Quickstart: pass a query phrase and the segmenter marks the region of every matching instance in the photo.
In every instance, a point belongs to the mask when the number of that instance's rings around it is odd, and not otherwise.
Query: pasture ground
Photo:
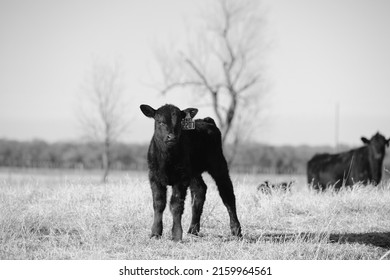
[[[210,177],[204,176],[209,187],[201,223],[201,235],[197,237],[185,234],[182,243],[174,243],[170,239],[171,216],[167,205],[164,217],[164,236],[158,240],[149,238],[153,215],[151,193],[146,173],[113,173],[108,184],[99,183],[100,173],[93,172],[24,170],[0,170],[0,259],[131,259],[135,260],[164,259],[271,259],[275,260],[326,259],[390,259],[390,181],[385,182],[378,186],[358,186],[338,192],[330,191],[319,193],[308,190],[304,176],[232,175],[236,196],[238,212],[244,235],[242,239],[233,238],[230,233],[227,211],[223,205],[215,185]],[[265,179],[273,181],[296,180],[291,193],[277,192],[271,195],[265,195],[257,191],[256,186]],[[190,220],[190,195],[187,195],[185,211],[183,217],[183,229],[187,231]]]

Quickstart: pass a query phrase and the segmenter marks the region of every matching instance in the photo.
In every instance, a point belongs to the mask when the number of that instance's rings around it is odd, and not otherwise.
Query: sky
[[[150,85],[157,75],[153,53],[155,45],[181,41],[191,26],[191,19],[197,17],[199,9],[211,0],[166,0],[162,1],[142,0],[118,0],[106,1],[96,0],[64,1],[42,0],[0,0],[0,138],[22,140],[41,139],[52,142],[80,139],[82,133],[75,116],[85,78],[94,61],[119,61],[124,70],[124,79],[128,116],[131,121],[130,129],[122,139],[127,142],[147,142],[153,133],[153,123],[140,112],[139,105],[145,103],[157,107],[166,103],[172,103],[183,109],[191,106],[194,100],[183,94],[169,94],[162,96]],[[339,142],[351,145],[361,145],[360,136],[370,137],[378,131],[390,138],[390,0],[294,0],[263,0],[262,5],[266,21],[263,37],[270,43],[264,58],[267,96],[261,109],[261,125],[253,137],[255,141],[276,145],[335,145],[335,136],[336,108],[339,107]],[[199,117],[213,116],[211,110],[200,108]]]

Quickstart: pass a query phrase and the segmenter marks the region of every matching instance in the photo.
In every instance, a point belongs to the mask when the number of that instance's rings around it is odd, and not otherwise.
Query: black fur
[[[149,178],[153,196],[154,220],[152,227],[151,237],[161,237],[163,230],[162,216],[166,206],[166,198],[167,185],[172,185],[172,194],[170,204],[170,209],[173,217],[172,236],[174,241],[182,241],[182,233],[181,218],[183,211],[187,188],[190,186],[192,202],[192,219],[188,232],[197,235],[200,229],[200,220],[206,195],[207,187],[202,178],[201,174],[206,171],[212,176],[216,183],[221,197],[230,217],[230,224],[232,235],[241,236],[241,227],[236,212],[236,205],[234,192],[227,165],[222,149],[221,134],[212,118],[199,119],[195,121],[195,130],[181,130],[181,120],[189,113],[192,118],[196,115],[198,109],[190,108],[182,111],[174,105],[165,105],[156,110],[147,105],[140,105],[141,110],[146,116],[155,119],[155,128],[148,152]]]
[[[385,154],[385,147],[388,147],[390,139],[386,140],[381,134],[377,133],[369,140],[364,137],[361,138],[365,146],[345,152],[336,154],[317,154],[307,163],[307,169],[308,183],[312,184],[313,188],[320,190],[324,190],[329,186],[333,185],[336,190],[344,186],[351,186],[359,182],[365,184],[371,183],[375,185],[379,183],[382,177],[383,161]]]

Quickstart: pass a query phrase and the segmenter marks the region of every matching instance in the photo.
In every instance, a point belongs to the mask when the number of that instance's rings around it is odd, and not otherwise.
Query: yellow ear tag
[[[188,113],[187,111],[186,116],[182,121],[181,123],[183,131],[184,130],[194,130],[195,128],[195,122],[191,117],[189,111]]]

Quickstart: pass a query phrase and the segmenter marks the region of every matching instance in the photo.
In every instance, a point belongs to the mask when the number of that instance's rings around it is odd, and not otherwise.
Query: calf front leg
[[[201,176],[198,177],[193,179],[191,182],[190,186],[192,202],[192,218],[188,233],[196,235],[198,235],[198,234],[200,230],[200,223],[201,215],[203,210],[203,206],[205,201],[207,186],[203,180]]]
[[[150,237],[152,238],[153,237],[160,238],[162,234],[163,230],[163,224],[162,220],[164,211],[166,206],[166,186],[157,183],[153,181],[151,181],[151,185],[153,200],[154,218]]]
[[[173,241],[177,242],[182,240],[183,230],[182,231],[181,219],[184,209],[184,204],[186,195],[186,191],[187,187],[180,184],[175,184],[177,185],[172,186],[172,194],[170,204],[170,208],[172,215],[173,219],[172,232],[172,237]]]

